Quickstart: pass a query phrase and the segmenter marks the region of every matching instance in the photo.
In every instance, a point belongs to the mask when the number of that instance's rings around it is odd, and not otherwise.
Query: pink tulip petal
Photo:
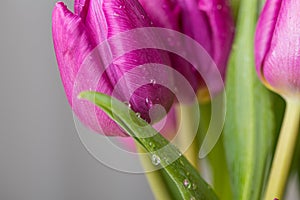
[[[74,82],[80,66],[86,57],[91,51],[93,48],[89,43],[90,41],[88,36],[86,33],[84,25],[82,22],[81,18],[71,13],[63,3],[59,1],[56,5],[53,11],[52,22],[53,39],[54,43],[54,47],[61,76],[68,100],[72,105],[72,93]]]
[[[97,132],[103,132],[107,135],[115,135],[126,136],[115,123],[102,111],[90,103],[86,110],[80,110],[77,106],[77,94],[73,94],[75,81],[78,82],[78,73],[83,62],[93,49],[94,47],[89,43],[90,41],[81,18],[71,13],[63,3],[57,3],[53,12],[53,35],[54,45],[62,81],[66,92],[67,98],[75,113],[84,124],[93,130]],[[99,84],[101,88],[100,92],[109,93],[113,89],[104,81]],[[96,119],[92,114],[94,110],[98,114]],[[99,62],[96,57],[94,62],[98,63],[97,67],[99,67]],[[100,70],[100,68],[94,68],[96,72]],[[82,87],[84,87],[85,82],[82,82]],[[91,77],[86,77],[86,81]],[[99,124],[103,130],[101,131]]]
[[[206,13],[198,9],[196,9],[198,6],[197,0],[178,0],[178,4],[181,6],[182,10],[182,32],[187,35],[191,37],[202,45],[207,52],[208,52],[211,56],[213,51],[211,43],[212,39],[212,27],[209,26],[209,22],[208,22]]]
[[[103,14],[103,4],[104,0],[76,0],[74,4],[74,8],[75,14],[79,15],[84,23],[86,27],[86,29],[90,36],[91,40],[91,42],[95,45],[97,45],[107,38],[107,24],[105,18]]]
[[[151,63],[157,63],[164,64],[169,66],[169,58],[166,52],[153,49],[145,49],[141,50],[137,50],[130,52],[119,58],[115,59],[112,65],[108,68],[106,72],[113,86],[126,74],[126,77],[121,87],[119,95],[119,99],[123,99],[131,88],[137,86],[141,86],[135,91],[130,99],[130,103],[133,110],[140,113],[142,117],[149,122],[150,120],[148,112],[151,106],[147,105],[146,100],[147,99],[155,104],[160,104],[168,111],[173,101],[173,94],[166,88],[157,84],[157,85],[150,84],[150,80],[148,80],[149,84],[144,85],[140,85],[140,79],[146,80],[147,77],[144,71],[137,71],[133,72],[132,70],[141,65]],[[108,25],[108,38],[116,34],[137,28],[147,27],[151,26],[151,21],[137,0],[108,0],[103,3],[103,9],[105,18]],[[117,53],[118,49],[122,49],[122,46],[129,46],[132,44],[132,40],[121,41],[114,46],[110,46],[112,54]],[[171,79],[170,75],[163,71],[162,70],[157,78],[163,77],[166,80]],[[152,34],[145,31],[145,35],[143,37],[151,41],[156,39]],[[147,69],[147,74],[155,73],[157,72]]]
[[[273,35],[276,25],[278,17],[279,12],[281,8],[282,0],[267,0],[264,7],[257,24],[256,34],[255,35],[255,56],[256,70],[260,78],[263,79],[262,69],[264,64],[263,63],[266,56],[270,48]]]
[[[211,42],[212,42],[213,53],[211,55],[219,69],[223,78],[225,75],[226,67],[233,40],[234,30],[234,24],[233,19],[231,15],[231,11],[227,1],[225,0],[200,0],[199,3],[199,9],[206,13],[207,19],[211,28],[212,38]]]
[[[75,0],[74,3],[74,13],[79,16],[80,16],[82,11],[83,11],[86,1],[90,1],[88,0]]]
[[[263,75],[266,80],[272,87],[281,92],[281,94],[292,95],[300,95],[300,14],[300,1],[296,0],[286,0],[282,2],[280,11],[277,17],[277,21],[268,53],[267,53],[263,67]]]
[[[180,29],[180,19],[181,9],[180,7],[175,1],[171,0],[139,0],[139,1],[151,20],[155,26],[166,28],[179,31]]]

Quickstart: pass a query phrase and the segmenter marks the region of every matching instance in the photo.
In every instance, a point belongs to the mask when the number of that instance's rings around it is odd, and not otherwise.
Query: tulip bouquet
[[[130,137],[135,143],[135,153],[139,155],[152,190],[156,199],[215,200],[261,200],[283,199],[289,175],[296,173],[300,174],[298,131],[300,120],[300,1],[296,0],[198,0],[74,0],[74,13],[68,9],[64,3],[58,1],[53,11],[52,24],[54,47],[61,77],[67,98],[76,117],[90,130],[107,136]]]

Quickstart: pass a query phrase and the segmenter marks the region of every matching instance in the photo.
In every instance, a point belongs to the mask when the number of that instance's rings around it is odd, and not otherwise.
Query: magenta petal
[[[90,43],[89,37],[86,32],[85,27],[80,17],[71,13],[63,3],[57,3],[53,12],[52,23],[54,46],[61,77],[68,100],[71,105],[74,112],[84,124],[93,130],[99,133],[104,133],[107,135],[115,135],[126,136],[115,123],[102,111],[91,104],[88,105],[87,109],[81,111],[77,105],[78,101],[76,97],[78,94],[73,94],[75,82],[83,86],[84,87],[85,82],[79,82],[77,76],[81,66],[86,57],[90,54],[94,47]],[[110,93],[112,89],[105,81],[100,84],[101,88],[100,92]],[[90,114],[96,111],[96,117]],[[86,82],[91,77],[87,76],[85,79]],[[97,67],[99,67],[99,63],[95,57],[95,62],[98,63]],[[101,69],[95,68],[94,71],[98,71]]]
[[[263,63],[266,56],[270,48],[273,35],[274,31],[277,21],[280,9],[281,9],[282,0],[267,0],[264,7],[259,19],[257,25],[255,36],[255,58],[256,70],[258,74],[258,75],[261,79],[263,78],[262,71]]]
[[[265,58],[262,71],[265,79],[270,85],[282,94],[291,95],[300,95],[300,11],[300,1],[296,0],[286,0],[282,2],[279,14],[277,17],[277,21],[268,53]]]
[[[175,1],[171,0],[139,0],[139,1],[151,20],[155,26],[166,28],[179,31],[180,27],[180,19],[181,9],[180,7]]]
[[[151,106],[147,105],[146,98],[154,104],[160,104],[168,111],[172,105],[173,99],[173,93],[168,89],[158,84],[156,85],[151,84],[144,70],[131,71],[138,66],[151,63],[157,63],[169,66],[170,64],[169,58],[167,53],[159,50],[151,49],[143,49],[141,50],[136,50],[126,54],[119,58],[115,59],[113,63],[106,72],[112,85],[116,85],[119,80],[126,74],[127,74],[123,84],[121,86],[119,99],[125,99],[126,94],[138,85],[140,87],[136,89],[130,99],[130,103],[133,110],[140,113],[142,117],[148,121],[150,121],[149,114],[148,112]],[[151,26],[151,21],[137,0],[106,0],[103,5],[103,9],[108,27],[108,38],[122,32],[138,28],[147,27]],[[115,44],[118,46],[110,46],[111,51],[114,55],[118,49],[123,49],[122,46],[129,46],[132,44],[132,40],[125,41],[123,40]],[[172,80],[171,75],[162,70],[157,76],[157,79]],[[145,34],[141,37],[147,38],[147,40],[156,40],[157,38],[145,30]],[[149,68],[145,71],[149,74],[158,73]],[[140,82],[142,79],[147,80],[149,84],[141,85]]]
[[[212,55],[211,55],[219,69],[223,77],[224,77],[226,69],[227,62],[231,48],[233,40],[234,30],[234,23],[233,19],[231,15],[231,11],[229,6],[227,0],[200,0],[199,3],[199,9],[205,13],[208,21],[211,28],[212,40],[211,39],[212,45]]]
[[[84,8],[86,1],[90,1],[88,0],[75,0],[74,3],[74,13],[79,16]]]
[[[209,25],[206,14],[198,9],[197,10],[198,6],[197,0],[178,0],[178,4],[181,6],[182,10],[182,32],[187,35],[191,37],[202,45],[207,52],[208,52],[211,56],[213,51],[211,43],[212,39],[212,35],[211,28]]]
[[[70,12],[64,4],[60,2],[61,3],[57,3],[53,11],[52,20],[52,27],[54,47],[61,76],[68,100],[72,105],[72,93],[74,82],[80,66],[87,55],[91,52],[92,48],[88,37],[85,31],[84,25],[82,22],[81,18],[77,16]]]
[[[103,55],[99,55],[99,50],[96,46],[106,39],[125,31],[133,29],[151,26],[151,22],[140,4],[135,0],[126,1],[122,0],[108,1],[101,1],[92,0],[88,1],[76,1],[75,6],[77,14],[72,14],[62,3],[58,3],[53,12],[53,35],[55,50],[63,83],[70,103],[74,112],[85,125],[99,133],[103,133],[110,136],[126,136],[114,122],[103,112],[90,103],[79,101],[76,96],[82,91],[89,90],[93,90],[117,97],[121,101],[129,101],[134,111],[139,112],[144,119],[150,122],[149,110],[152,108],[150,104],[161,104],[168,112],[173,102],[173,93],[168,89],[158,84],[151,83],[148,74],[155,74],[155,77],[165,81],[172,80],[171,75],[161,70],[151,71],[142,69],[134,71],[139,65],[154,63],[169,65],[169,58],[166,52],[153,49],[145,49],[132,51],[120,57],[115,58],[105,71],[103,64],[108,59]],[[106,56],[114,55],[123,47],[132,44],[132,39],[119,41],[109,44],[109,51],[105,50]],[[142,37],[151,40],[156,40],[154,35],[146,31]],[[117,84],[123,79],[123,84]],[[140,85],[141,80],[145,82]]]
[[[102,41],[106,39],[107,35],[107,25],[104,14],[103,13],[103,4],[104,0],[77,0],[74,5],[74,7],[75,13],[79,15],[82,19],[85,24],[88,33],[93,43],[93,44],[97,45],[101,43]]]
[[[104,0],[103,3],[103,11],[106,19],[108,30],[108,38],[118,33],[134,29],[135,28],[150,27],[151,25],[151,21],[148,17],[146,13],[139,2],[136,0]]]

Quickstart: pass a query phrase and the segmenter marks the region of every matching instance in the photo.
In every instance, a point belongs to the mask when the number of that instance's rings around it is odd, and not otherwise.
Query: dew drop
[[[124,101],[126,102],[122,102],[126,105],[127,105],[128,108],[131,109],[131,105],[128,101]]]
[[[140,18],[145,19],[145,16],[143,15],[140,16],[142,17]]]
[[[151,108],[153,105],[153,104],[152,100],[147,97],[145,100],[145,101],[147,105],[147,106]]]
[[[141,117],[141,114],[137,112],[135,115],[139,118]]]
[[[119,14],[115,12],[114,11],[113,16],[118,17],[119,15]]]
[[[156,84],[156,80],[155,79],[151,79],[150,82],[151,84],[155,85]]]
[[[218,10],[220,10],[224,7],[220,4],[218,4],[217,7]]]
[[[157,146],[151,142],[149,142],[149,146],[153,148],[153,149]]]
[[[186,187],[190,187],[191,184],[188,179],[186,179],[183,181],[183,185]]]
[[[152,161],[153,165],[157,166],[158,165],[159,165],[161,161],[159,157],[160,156],[158,156],[154,154],[152,156]]]

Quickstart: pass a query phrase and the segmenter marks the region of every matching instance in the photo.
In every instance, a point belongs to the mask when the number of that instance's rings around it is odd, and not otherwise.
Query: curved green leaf
[[[259,3],[258,0],[242,0],[240,3],[239,14],[237,20],[236,34],[232,52],[229,62],[226,81],[227,107],[227,115],[224,132],[224,142],[234,195],[234,200],[260,200],[262,195],[272,156],[275,138],[276,138],[275,129],[275,119],[273,111],[273,99],[267,89],[260,82],[255,71],[254,58],[254,35],[258,12]]]
[[[160,165],[162,170],[170,177],[170,179],[181,195],[182,199],[187,200],[195,199],[200,200],[216,200],[218,199],[211,187],[201,178],[199,174],[174,145],[170,144],[165,138],[158,134],[156,130],[149,125],[124,104],[116,99],[100,93],[88,91],[80,94],[78,98],[86,99],[94,103],[98,106],[105,112],[124,130],[140,144],[147,152],[151,153],[152,161],[154,161],[155,165]],[[176,160],[174,162],[170,162],[172,158]]]

